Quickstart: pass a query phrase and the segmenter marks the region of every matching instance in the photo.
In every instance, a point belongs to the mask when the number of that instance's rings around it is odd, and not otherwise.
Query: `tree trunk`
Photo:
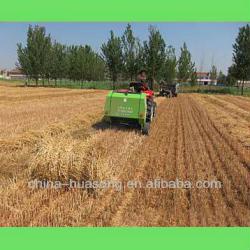
[[[244,79],[241,84],[241,94],[243,97],[244,91]]]
[[[37,78],[35,79],[36,83],[36,87],[38,87],[38,79]]]
[[[113,90],[115,90],[115,86],[116,78],[115,74],[113,74],[112,81],[112,86]]]

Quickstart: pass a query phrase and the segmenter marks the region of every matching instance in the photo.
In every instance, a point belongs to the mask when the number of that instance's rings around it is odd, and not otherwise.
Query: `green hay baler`
[[[111,91],[107,94],[104,113],[104,119],[112,124],[113,123],[118,123],[128,125],[138,125],[144,135],[149,133],[150,123],[152,120],[155,113],[156,104],[148,97],[152,97],[148,93],[142,92],[139,93],[128,90],[118,90],[116,91]]]

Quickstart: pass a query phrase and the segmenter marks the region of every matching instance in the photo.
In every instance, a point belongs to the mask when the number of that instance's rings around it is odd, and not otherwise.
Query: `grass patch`
[[[53,81],[47,82],[46,80],[44,83],[40,80],[39,79],[38,86],[40,87],[61,88],[82,89],[99,89],[110,90],[114,88],[116,89],[123,88],[127,88],[128,86],[128,82],[123,81],[120,81],[114,84],[114,87],[112,82],[108,81],[97,81],[81,82],[66,80],[57,81],[56,83]],[[0,85],[13,86],[25,86],[25,80],[6,80],[0,79]],[[27,86],[35,87],[36,85],[35,81],[30,81]]]
[[[241,95],[241,88],[228,86],[214,86],[206,85],[208,86],[198,85],[193,85],[195,86],[187,85],[183,85],[179,87],[179,92],[182,93],[192,93],[211,94],[226,94],[237,95]],[[244,96],[249,96],[250,98],[250,88],[244,88]]]

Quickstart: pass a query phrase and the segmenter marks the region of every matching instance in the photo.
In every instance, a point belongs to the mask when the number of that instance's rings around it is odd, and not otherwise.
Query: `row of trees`
[[[236,78],[232,77],[229,73],[226,75],[221,71],[218,72],[218,71],[215,65],[212,65],[211,71],[210,72],[210,76],[211,80],[215,82],[216,80],[217,82],[217,83],[222,85],[225,86],[235,86],[237,82]]]
[[[188,80],[195,81],[196,75],[196,71],[194,62],[192,62],[191,54],[184,42],[179,59],[178,60],[175,54],[175,49],[170,45],[167,46],[159,30],[152,26],[149,27],[149,36],[148,40],[141,43],[139,39],[135,37],[130,24],[128,24],[124,33],[121,37],[116,36],[111,30],[109,40],[101,46],[102,55],[107,64],[113,82],[116,82],[118,78],[122,76],[123,78],[132,80],[136,78],[137,72],[141,69],[145,69],[148,73],[148,75],[152,82],[155,80],[163,80],[169,83],[173,82],[177,76],[180,82],[185,82]]]
[[[48,83],[52,78],[57,84],[57,80],[65,78],[75,81],[96,80],[103,80],[105,75],[105,63],[101,56],[92,50],[90,46],[87,45],[83,46],[78,46],[74,45],[70,46],[63,45],[56,41],[52,41],[51,36],[46,34],[46,31],[44,27],[34,26],[36,27],[29,26],[27,34],[27,42],[25,48],[21,43],[17,44],[17,49],[18,61],[17,66],[27,75],[28,79],[34,79],[38,85],[38,79],[42,79],[43,84],[47,79]]]
[[[27,75],[29,79],[35,79],[37,84],[40,78],[42,82],[46,81],[54,80],[56,85],[58,80],[65,78],[70,80],[83,82],[84,81],[111,79],[114,83],[120,80],[134,80],[139,70],[143,69],[147,70],[151,82],[163,80],[171,84],[176,78],[180,82],[185,82],[189,81],[195,83],[197,80],[196,68],[186,44],[184,43],[181,49],[179,58],[176,57],[175,50],[171,45],[167,45],[159,31],[153,26],[149,26],[149,36],[147,41],[141,42],[134,34],[130,24],[128,24],[122,36],[118,37],[111,31],[110,36],[107,42],[101,45],[100,55],[87,45],[81,46],[67,46],[52,40],[50,34],[47,35],[44,27],[36,26],[28,28],[26,45],[18,44],[17,49],[18,61],[17,66]],[[210,72],[211,79],[227,85],[235,85],[237,80],[241,80],[242,93],[245,82],[250,80],[250,25],[239,28],[239,33],[233,46],[233,65],[229,67],[227,76],[220,71],[218,74],[217,68],[213,65]]]
[[[29,79],[34,79],[37,83],[40,78],[42,82],[54,80],[56,84],[59,79],[69,79],[75,81],[103,80],[107,78],[111,79],[114,83],[120,80],[134,80],[139,70],[143,69],[147,70],[148,75],[152,82],[155,80],[163,80],[169,83],[173,82],[178,76],[179,82],[185,82],[188,80],[195,81],[196,77],[196,72],[195,65],[192,61],[191,55],[185,43],[181,49],[180,57],[177,59],[174,48],[169,45],[167,46],[160,32],[155,27],[149,26],[149,37],[147,41],[142,42],[135,36],[129,23],[121,37],[116,36],[112,30],[110,36],[107,42],[101,45],[101,54],[94,52],[91,47],[87,45],[83,46],[67,46],[52,40],[50,34],[47,35],[44,27],[36,26],[28,28],[26,45],[18,44],[17,49],[18,61],[17,66],[27,75]]]

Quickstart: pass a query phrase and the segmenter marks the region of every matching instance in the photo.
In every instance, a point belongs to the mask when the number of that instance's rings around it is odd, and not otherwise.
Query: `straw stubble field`
[[[116,127],[110,128],[101,121],[106,91],[29,88],[0,86],[0,226],[7,226],[250,226],[250,202],[249,198],[250,178],[250,101],[246,98],[227,96],[187,94],[170,99],[157,98],[158,108],[156,117],[152,124],[150,137],[142,136],[137,130]],[[114,183],[128,183],[131,179],[145,183],[149,180],[187,180],[193,183],[204,180],[216,180],[222,184],[221,188],[148,188],[143,187],[131,188],[124,186],[120,188],[81,189],[64,187],[59,189],[47,188],[34,189],[28,186],[28,182],[35,179],[66,182],[70,180],[81,181],[93,180],[102,181],[108,180]]]

